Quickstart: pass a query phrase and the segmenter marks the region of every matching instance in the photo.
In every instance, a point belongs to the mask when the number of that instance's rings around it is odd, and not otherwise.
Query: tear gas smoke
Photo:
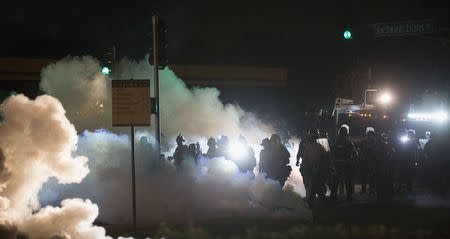
[[[152,153],[140,143],[136,142],[136,174],[138,217],[139,226],[143,226],[153,222],[182,220],[184,223],[188,215],[201,220],[209,218],[237,215],[245,216],[256,215],[272,217],[280,213],[291,216],[311,217],[308,211],[294,190],[294,185],[290,186],[292,190],[282,191],[278,182],[264,178],[264,175],[258,175],[256,180],[252,180],[250,174],[244,174],[239,172],[235,164],[222,158],[206,159],[200,159],[202,167],[196,168],[193,161],[185,162],[186,174],[182,175],[176,172],[173,164],[167,160],[159,161],[151,157]],[[89,166],[92,171],[81,184],[75,184],[62,186],[54,182],[47,184],[41,194],[41,199],[46,199],[45,203],[56,203],[62,198],[78,197],[89,198],[99,205],[100,212],[99,220],[110,223],[124,224],[131,225],[131,171],[129,138],[124,135],[117,135],[105,130],[92,132],[86,132],[80,135],[76,154],[89,155]],[[136,135],[146,135],[142,131]]]
[[[66,115],[62,106],[55,98],[43,95],[32,102],[23,96],[11,97],[2,104],[5,120],[0,126],[0,145],[4,156],[0,158],[0,207],[0,224],[17,226],[18,230],[42,237],[105,238],[104,228],[91,227],[100,210],[100,221],[129,224],[131,220],[131,178],[129,137],[116,128],[111,128],[110,80],[99,73],[100,67],[97,61],[90,57],[69,57],[47,67],[42,72],[41,88],[47,93],[58,98],[68,111]],[[179,176],[171,162],[157,160],[151,147],[155,143],[151,128],[142,128],[136,134],[137,185],[138,221],[142,223],[165,220],[183,219],[187,217],[206,218],[235,215],[290,216],[309,218],[310,213],[297,195],[302,192],[301,178],[295,165],[284,190],[274,181],[258,174],[254,181],[249,174],[238,173],[235,165],[221,158],[205,160],[202,168],[195,168],[192,162],[186,162],[187,173]],[[173,137],[181,131],[191,143],[198,141],[205,145],[207,137],[225,134],[234,138],[242,134],[253,145],[258,156],[260,148],[258,143],[273,132],[272,128],[259,121],[257,117],[234,105],[223,105],[219,98],[220,92],[214,88],[195,88],[191,90],[169,69],[161,70],[161,105],[162,131],[166,137],[168,155],[173,153]],[[145,60],[138,62],[125,59],[119,63],[113,75],[115,79],[151,79],[152,69]],[[43,184],[53,177],[40,193],[41,202],[54,205],[40,209],[37,195]],[[143,147],[139,142],[139,137],[144,135],[150,139],[150,147]],[[78,136],[78,146],[75,129],[66,118],[73,122],[78,132],[103,128],[111,130],[86,131]],[[98,205],[79,199],[62,199],[75,197],[88,198]],[[295,145],[288,149],[294,155]],[[18,172],[19,167],[30,169]],[[295,157],[291,157],[291,166],[295,161]],[[59,222],[50,226],[46,222]],[[81,183],[64,185],[58,183]],[[53,207],[61,202],[61,207]]]
[[[170,142],[181,131],[187,139],[200,138],[225,134],[232,137],[238,137],[241,133],[251,144],[259,144],[259,141],[273,131],[270,127],[262,123],[252,114],[246,112],[238,106],[229,104],[225,106],[219,99],[220,92],[215,88],[198,88],[188,89],[183,81],[178,78],[171,70],[166,68],[160,71],[160,107],[163,133]],[[48,94],[60,99],[62,103],[68,111],[67,116],[76,127],[80,133],[89,128],[89,130],[102,128],[111,129],[111,96],[110,79],[100,74],[100,64],[91,57],[68,57],[60,61],[50,65],[43,69],[42,74],[41,88]],[[142,60],[138,62],[127,59],[123,59],[119,62],[113,75],[114,79],[152,79],[153,71],[147,60]]]
[[[13,233],[16,228],[30,238],[48,238],[56,236],[62,237],[69,234],[73,238],[105,238],[105,230],[99,227],[91,226],[98,214],[98,208],[89,201],[84,201],[80,199],[69,199],[62,202],[60,208],[50,207],[40,209],[38,194],[45,182],[52,177],[62,184],[80,183],[89,172],[87,165],[87,158],[83,156],[71,156],[72,151],[76,145],[77,139],[75,128],[65,116],[65,112],[60,102],[51,96],[39,96],[33,101],[22,95],[8,97],[0,106],[4,119],[0,124],[0,145],[1,153],[0,180],[1,188],[0,199],[1,203],[0,214],[0,223],[3,228]]]
[[[166,155],[172,155],[175,146],[174,137],[181,131],[189,142],[200,142],[203,149],[207,149],[206,142],[207,137],[225,134],[233,139],[242,134],[253,146],[258,157],[261,148],[259,144],[262,138],[269,136],[273,131],[270,127],[264,124],[254,115],[245,111],[236,105],[224,105],[219,98],[220,92],[215,88],[198,88],[188,89],[183,81],[176,76],[171,69],[160,70],[160,87],[161,97],[160,104],[162,124],[162,132],[166,137]],[[100,205],[101,220],[129,223],[130,217],[123,217],[128,209],[122,205],[131,205],[129,195],[130,183],[129,142],[123,137],[104,131],[86,132],[80,136],[80,141],[78,147],[78,153],[86,155],[90,158],[90,167],[93,171],[81,185],[72,185],[61,193],[62,188],[49,185],[47,193],[42,193],[43,196],[50,195],[59,199],[78,195],[82,195],[93,200]],[[96,100],[89,94],[79,94],[80,84],[83,92],[95,88],[94,92],[102,91],[101,96],[110,96],[109,78],[93,78],[101,68],[90,56],[80,58],[67,58],[48,67],[43,70],[42,88],[49,94],[57,94],[68,109],[89,108]],[[172,164],[166,167],[167,172],[157,175],[148,176],[149,171],[138,173],[138,191],[142,193],[140,200],[152,202],[144,204],[149,208],[145,221],[171,217],[168,211],[172,210],[174,215],[182,206],[177,207],[173,204],[162,206],[157,204],[171,198],[175,198],[183,192],[170,192],[179,182],[172,181],[174,169]],[[135,61],[123,59],[117,66],[113,75],[113,79],[152,79],[153,68],[149,65],[147,60]],[[105,120],[101,119],[111,116],[109,98],[102,98],[102,102],[108,107],[103,108],[103,116],[99,118],[97,112],[84,114],[85,120],[74,117],[73,120],[79,131],[96,127],[101,124],[102,128],[110,128],[111,119]],[[295,157],[291,157],[293,172],[287,184],[287,189],[303,194],[301,177],[295,167]],[[65,68],[69,68],[71,72],[85,72],[89,69],[90,73],[78,74],[78,77],[71,77],[65,85],[59,85],[58,80],[64,77]],[[143,164],[151,162],[140,154],[141,150],[137,143],[136,154],[138,159],[137,164],[138,169],[149,168]],[[249,187],[247,181],[246,188],[233,195],[239,196],[244,195],[237,204],[248,205],[248,195]],[[143,131],[137,133],[138,138],[146,134],[153,146],[155,142],[150,128],[143,128]],[[109,201],[119,195],[122,207]],[[211,198],[199,189],[197,197]],[[65,87],[64,95],[59,94],[59,87]],[[220,207],[211,203],[205,203],[209,208]],[[93,83],[99,79],[109,83],[106,84]],[[99,186],[105,190],[86,190]],[[207,193],[206,187],[217,187],[212,183],[202,189]],[[246,206],[236,206],[236,201],[234,207],[247,210]],[[226,202],[225,198],[210,201],[217,201]],[[231,185],[227,190],[236,191]],[[225,163],[221,163],[223,167],[230,168]],[[227,205],[233,204],[231,198]],[[214,181],[229,180],[224,178]],[[192,187],[191,183],[184,186]],[[161,183],[164,187],[153,181]],[[92,122],[89,126],[86,122]]]
[[[100,67],[97,60],[89,56],[83,57],[68,57],[49,65],[42,70],[40,86],[43,91],[59,99],[67,111],[67,117],[75,126],[80,133],[85,129],[90,129],[107,128],[111,126],[111,121],[110,86],[104,75],[99,71]]]

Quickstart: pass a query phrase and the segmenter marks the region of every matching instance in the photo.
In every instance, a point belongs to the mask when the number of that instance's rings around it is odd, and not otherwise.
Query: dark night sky
[[[24,1],[0,8],[2,36],[0,40],[0,57],[28,57],[59,58],[68,55],[92,54],[101,58],[111,44],[118,46],[120,55],[139,58],[146,54],[149,44],[148,35],[151,25],[151,12],[157,10],[168,22],[169,60],[170,64],[199,64],[265,66],[280,66],[289,68],[289,89],[275,90],[274,95],[284,95],[280,101],[295,106],[300,98],[332,96],[336,73],[347,67],[347,63],[358,59],[360,68],[369,63],[373,66],[374,77],[384,80],[392,85],[422,82],[425,77],[432,82],[448,81],[450,65],[450,43],[446,46],[437,41],[420,39],[415,37],[373,40],[368,25],[378,22],[420,19],[433,19],[440,28],[450,28],[450,3],[446,1],[421,1],[417,0],[403,1],[290,1],[286,3],[279,1],[157,1],[122,1],[118,3],[97,1],[61,1],[58,5],[46,4],[41,1]],[[350,43],[342,41],[340,34],[346,26],[354,30],[354,39]],[[450,38],[450,32],[442,32],[430,36]]]

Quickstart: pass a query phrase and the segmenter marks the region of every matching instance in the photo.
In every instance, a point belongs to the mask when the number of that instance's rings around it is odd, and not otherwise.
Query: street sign
[[[150,80],[112,80],[112,126],[150,126]]]
[[[422,21],[412,21],[396,22],[380,23],[374,24],[374,36],[377,37],[400,36],[411,35],[428,34],[434,32],[434,25],[432,20],[424,20]]]

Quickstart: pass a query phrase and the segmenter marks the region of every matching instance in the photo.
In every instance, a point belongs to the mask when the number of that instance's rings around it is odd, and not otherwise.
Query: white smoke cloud
[[[82,239],[87,238],[91,238],[95,239],[106,238],[105,233],[105,229],[97,226],[91,226],[98,215],[98,209],[97,205],[93,204],[88,200],[85,201],[80,199],[66,199],[61,202],[61,207],[54,207],[48,206],[41,209],[31,217],[26,220],[20,225],[20,229],[30,235],[30,238],[47,238],[51,236],[57,236],[63,238],[78,238]]]
[[[204,169],[195,167],[192,161],[187,165],[190,169],[186,175],[181,176],[176,172],[173,164],[167,160],[159,161],[140,144],[137,139],[135,151],[136,157],[136,182],[137,188],[138,226],[143,226],[162,221],[170,221],[185,220],[190,215],[193,219],[204,220],[210,218],[234,215],[240,215],[244,216],[255,215],[273,216],[277,212],[287,210],[287,215],[305,218],[309,218],[310,214],[297,193],[282,191],[278,182],[266,178],[262,175],[257,176],[256,180],[252,180],[250,174],[243,174],[239,172],[235,164],[230,161],[219,158],[202,161]],[[57,201],[63,198],[78,197],[89,198],[99,205],[100,209],[99,220],[108,223],[127,225],[131,225],[131,166],[129,138],[125,135],[117,135],[107,131],[103,130],[94,132],[84,132],[79,138],[77,154],[87,155],[89,159],[89,166],[92,171],[81,184],[62,186],[53,182],[45,186],[40,195],[42,200],[47,203]],[[136,135],[146,135],[143,131]]]
[[[188,89],[183,81],[176,76],[169,68],[160,71],[160,104],[162,133],[171,141],[177,133],[181,132],[188,138],[201,138],[226,134],[232,137],[238,137],[241,133],[253,144],[259,143],[262,138],[273,132],[272,128],[260,122],[254,115],[246,112],[236,105],[224,105],[219,98],[220,92],[215,88],[200,88]],[[110,79],[104,77],[99,71],[101,66],[93,57],[68,57],[43,69],[42,73],[41,88],[47,93],[59,99],[68,110],[67,116],[75,125],[79,132],[101,128],[111,129],[111,96]],[[153,69],[146,60],[136,61],[124,59],[119,62],[113,74],[113,79],[153,79]],[[153,82],[150,91],[153,96]],[[117,127],[113,131],[118,132]]]
[[[75,125],[77,130],[82,132],[85,129],[92,129],[110,127],[111,123],[110,87],[110,83],[100,71],[100,66],[97,60],[89,56],[82,57],[67,57],[55,63],[50,64],[42,70],[40,86],[46,93],[59,99],[67,110],[67,117]]]
[[[43,237],[52,236],[59,238],[105,238],[104,229],[91,226],[97,215],[102,222],[131,224],[131,193],[130,140],[123,129],[111,128],[111,97],[110,80],[99,73],[100,66],[93,57],[69,57],[45,68],[42,72],[41,88],[47,93],[58,98],[68,111],[66,116],[60,102],[49,96],[43,96],[31,101],[22,96],[17,97],[36,106],[34,110],[15,111],[8,116],[17,120],[13,125],[32,125],[36,136],[28,142],[29,135],[24,133],[8,138],[0,139],[0,148],[6,149],[4,160],[0,160],[0,182],[1,191],[0,204],[1,211],[0,219],[13,220],[13,225],[19,225],[19,230],[34,232]],[[309,218],[310,213],[296,192],[302,194],[301,178],[295,166],[284,190],[276,182],[259,175],[252,181],[250,175],[237,172],[236,166],[223,159],[210,160],[206,164],[206,172],[193,167],[190,174],[178,176],[171,162],[155,163],[157,157],[149,157],[150,153],[139,146],[139,137],[146,134],[154,144],[151,128],[143,128],[137,132],[136,144],[138,207],[138,222],[147,223],[178,219],[186,220],[235,215],[290,216]],[[224,105],[219,99],[220,92],[214,88],[195,88],[191,90],[167,68],[161,71],[161,109],[162,131],[170,144],[177,133],[182,132],[190,142],[200,141],[204,145],[208,137],[224,134],[234,138],[242,134],[255,148],[258,157],[259,142],[273,132],[270,126],[264,124],[255,116],[234,105]],[[40,153],[14,153],[28,160],[16,162],[16,166],[24,164],[31,169],[21,187],[25,190],[33,189],[17,204],[8,190],[14,169],[8,166],[14,156],[10,152],[21,145],[30,145]],[[115,79],[151,79],[152,68],[145,60],[138,62],[125,59],[121,61],[113,75]],[[56,178],[46,185],[39,196],[44,203],[58,204],[62,199],[77,197],[88,198],[97,204],[99,208],[88,200],[72,199],[62,201],[62,207],[46,207],[31,216],[31,212],[39,209],[37,194],[44,183],[52,176]],[[87,131],[78,136],[78,146],[75,129],[65,116],[76,126],[77,131],[105,128],[113,131]],[[79,183],[87,174],[87,162],[91,172],[81,184],[59,185],[59,183]],[[61,223],[51,228],[44,221],[57,221]],[[39,110],[46,111],[39,120],[35,119]],[[45,167],[35,167],[37,162],[45,161]],[[51,107],[58,108],[57,113],[48,112]],[[12,122],[5,113],[5,123]],[[20,212],[23,206],[23,211],[12,218],[13,212]],[[167,154],[173,153],[173,147],[169,147]],[[61,163],[56,159],[72,159]],[[291,166],[295,161],[295,157],[291,157]],[[89,163],[85,157],[76,155],[84,155],[90,158]],[[35,229],[41,227],[43,234]],[[52,128],[67,132],[58,132]],[[5,131],[10,127],[0,128]],[[27,140],[17,141],[23,137]]]
[[[8,97],[0,106],[4,119],[0,124],[0,147],[1,151],[0,180],[1,188],[0,199],[2,205],[0,209],[0,224],[9,231],[13,233],[16,228],[30,238],[48,238],[56,236],[62,238],[105,238],[105,229],[91,226],[98,213],[97,207],[89,202],[78,199],[63,201],[61,208],[48,207],[40,209],[38,198],[38,193],[41,189],[43,184],[53,176],[61,184],[80,183],[89,172],[87,165],[87,158],[83,156],[72,157],[71,153],[77,142],[77,135],[74,127],[65,116],[64,108],[58,100],[50,96],[39,96],[33,101],[23,95]]]

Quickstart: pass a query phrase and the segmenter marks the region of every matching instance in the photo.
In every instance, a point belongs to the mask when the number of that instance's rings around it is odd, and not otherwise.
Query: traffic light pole
[[[113,71],[113,73],[115,72],[116,60],[116,48],[114,45],[112,48],[112,60],[111,67]]]
[[[135,159],[134,146],[135,130],[133,124],[131,127],[131,137],[130,135],[131,141],[131,151],[132,171],[132,200],[133,220],[133,232],[135,237],[137,237],[137,225],[136,206],[136,193],[135,174]]]
[[[156,16],[152,16],[152,34],[153,42],[152,46],[153,56],[153,63],[154,85],[154,96],[156,100],[155,124],[155,137],[157,142],[156,149],[157,154],[158,160],[161,154],[160,147],[161,142],[160,123],[159,92],[159,76],[158,53],[158,17]]]

